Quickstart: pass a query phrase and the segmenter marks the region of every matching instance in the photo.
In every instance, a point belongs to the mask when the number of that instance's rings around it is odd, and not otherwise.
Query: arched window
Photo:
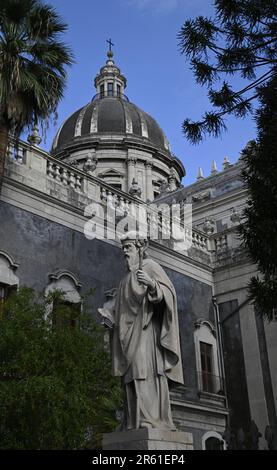
[[[2,251],[0,251],[0,310],[1,310],[6,299],[11,295],[13,291],[17,290],[19,284],[19,280],[15,273],[16,269],[18,268],[18,264],[16,264],[10,256]]]
[[[50,281],[45,291],[45,295],[47,296],[52,293],[59,293],[62,295],[53,296],[53,299],[47,310],[47,315],[52,314],[53,324],[68,324],[71,326],[76,326],[81,310],[82,303],[79,292],[81,285],[78,281],[75,275],[68,271],[59,271],[58,273],[49,275]],[[66,314],[62,317],[57,314],[63,310]]]
[[[217,342],[215,335],[215,330],[213,324],[209,321],[205,319],[199,319],[195,324],[195,329],[194,336],[196,356],[196,361],[198,380],[198,386],[200,391],[216,394],[223,394],[223,389],[222,379],[219,375],[218,355]]]
[[[216,432],[212,431],[209,431],[202,436],[202,449],[205,450],[226,450],[226,444],[224,440],[220,434]]]

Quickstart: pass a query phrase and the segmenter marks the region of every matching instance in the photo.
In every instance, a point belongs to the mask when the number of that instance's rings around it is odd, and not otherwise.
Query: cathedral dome
[[[172,154],[166,137],[159,125],[152,117],[130,101],[124,94],[127,80],[113,60],[113,53],[111,49],[111,41],[109,41],[110,49],[107,54],[108,59],[95,78],[94,83],[96,90],[96,94],[90,102],[71,115],[61,126],[53,142],[52,155],[104,181],[118,190],[132,193],[137,185],[142,199],[151,201],[166,187],[168,191],[174,191],[180,184],[185,172],[182,162]]]
[[[103,136],[116,135],[121,135],[127,137],[131,137],[136,140],[141,140],[145,143],[167,153],[170,152],[167,138],[155,120],[148,114],[129,101],[124,95],[112,96],[97,94],[90,103],[80,109],[70,116],[62,125],[53,143],[52,152],[56,154],[66,147],[78,142],[87,142]]]

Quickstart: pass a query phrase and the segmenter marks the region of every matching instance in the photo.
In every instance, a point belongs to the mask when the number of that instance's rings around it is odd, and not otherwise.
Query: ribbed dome
[[[100,135],[107,134],[113,135],[118,134],[133,136],[141,139],[145,142],[164,151],[169,152],[169,145],[166,137],[156,121],[149,115],[127,100],[126,97],[121,95],[120,97],[108,96],[101,98],[98,96],[94,100],[71,115],[63,124],[59,130],[54,140],[52,149],[54,153],[57,153],[73,141],[82,137],[94,139]]]

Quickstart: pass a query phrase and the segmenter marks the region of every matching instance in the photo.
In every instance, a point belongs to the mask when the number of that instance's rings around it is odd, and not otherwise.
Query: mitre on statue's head
[[[124,233],[120,238],[120,240],[121,242],[129,240],[145,242],[147,242],[147,237],[142,235],[140,232],[141,231],[132,230]]]
[[[126,232],[124,235],[123,234],[120,238],[121,243],[123,243],[126,241],[130,241],[134,242],[137,247],[141,250],[142,250],[142,254],[143,258],[147,258],[147,253],[146,251],[148,247],[148,240],[146,236],[142,236],[142,234],[138,231],[134,230]]]

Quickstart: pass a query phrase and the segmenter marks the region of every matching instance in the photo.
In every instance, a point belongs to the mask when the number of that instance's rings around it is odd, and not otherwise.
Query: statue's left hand
[[[150,290],[154,290],[155,288],[155,282],[145,271],[139,270],[138,270],[136,274],[137,274],[137,278],[138,282],[150,288]]]

